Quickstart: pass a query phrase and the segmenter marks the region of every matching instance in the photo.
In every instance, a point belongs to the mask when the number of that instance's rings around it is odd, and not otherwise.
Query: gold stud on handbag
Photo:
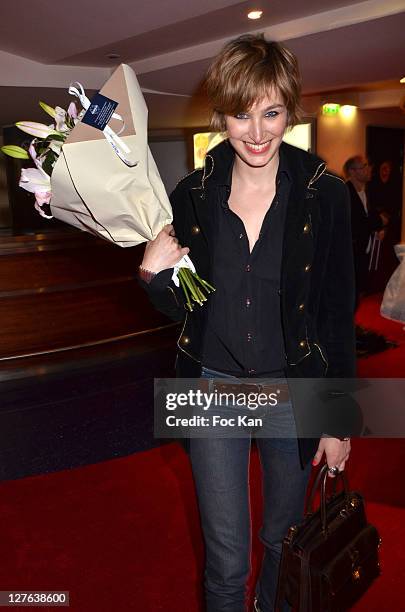
[[[284,538],[280,568],[276,606],[275,610],[279,611],[284,598],[299,612],[342,612],[351,608],[380,573],[379,556],[378,550],[381,544],[381,539],[376,528],[367,522],[363,497],[359,492],[349,491],[345,471],[340,472],[334,480],[332,496],[326,497],[326,482],[328,478],[328,465],[324,464],[320,470],[311,491],[304,519],[300,524],[292,526]],[[322,478],[320,506],[316,512],[312,511],[314,495]],[[339,477],[343,482],[343,490],[336,494],[336,481]]]

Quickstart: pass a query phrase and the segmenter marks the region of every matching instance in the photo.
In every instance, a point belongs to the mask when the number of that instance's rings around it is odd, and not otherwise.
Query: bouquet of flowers
[[[70,104],[67,111],[59,107],[53,108],[40,101],[40,106],[53,120],[50,125],[26,121],[17,122],[15,126],[34,137],[26,149],[13,145],[1,147],[4,154],[24,160],[31,159],[35,167],[22,169],[19,186],[34,194],[36,211],[46,218],[55,217],[69,224],[113,242],[120,246],[133,246],[155,238],[164,225],[171,223],[173,217],[169,200],[147,142],[147,107],[134,72],[127,65],[121,64],[100,91],[90,102],[79,82],[71,84],[68,91],[78,99]],[[185,306],[192,311],[194,301],[201,305],[214,287],[199,277],[190,258],[186,255],[175,266],[172,278],[176,286],[181,286],[185,294]],[[118,106],[119,114],[114,111]]]
[[[4,154],[22,160],[32,160],[36,168],[22,168],[19,186],[35,195],[35,208],[42,217],[50,219],[54,216],[46,212],[46,208],[49,204],[52,195],[50,178],[55,164],[60,155],[62,146],[70,132],[84,115],[84,110],[78,115],[76,104],[72,101],[67,111],[60,107],[53,108],[40,100],[39,105],[45,112],[53,118],[54,123],[50,125],[26,121],[22,121],[15,124],[20,130],[34,137],[29,146],[28,150],[16,145],[8,145],[1,148]]]

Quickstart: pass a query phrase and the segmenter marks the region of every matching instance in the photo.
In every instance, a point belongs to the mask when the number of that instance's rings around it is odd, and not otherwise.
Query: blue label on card
[[[104,130],[111,118],[118,104],[117,102],[106,97],[99,93],[96,93],[92,99],[89,107],[82,119],[82,122],[87,124],[100,130]]]

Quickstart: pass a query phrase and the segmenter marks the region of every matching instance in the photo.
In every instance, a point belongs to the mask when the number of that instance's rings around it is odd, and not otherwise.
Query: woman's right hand
[[[172,268],[175,264],[179,262],[181,258],[189,252],[189,247],[181,247],[175,235],[173,225],[168,224],[161,230],[154,240],[147,242],[141,267],[152,272],[157,273],[165,269]]]

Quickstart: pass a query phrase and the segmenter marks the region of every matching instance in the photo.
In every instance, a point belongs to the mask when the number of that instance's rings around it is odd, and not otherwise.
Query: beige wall
[[[342,166],[348,158],[358,153],[364,155],[366,146],[366,129],[368,125],[376,126],[405,128],[405,114],[401,115],[395,112],[372,110],[357,110],[352,118],[344,118],[339,115],[333,116],[326,116],[319,114],[317,119],[317,154],[327,162],[328,168],[337,174],[343,175]],[[402,231],[402,241],[405,242],[405,175],[404,177]]]

